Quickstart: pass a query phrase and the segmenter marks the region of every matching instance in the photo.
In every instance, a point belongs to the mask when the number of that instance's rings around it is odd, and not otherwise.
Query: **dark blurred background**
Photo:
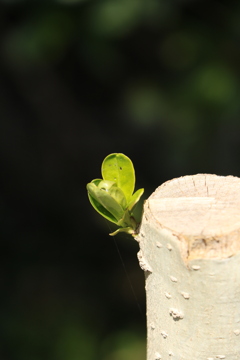
[[[138,244],[127,235],[119,235],[114,239],[107,234],[115,229],[92,209],[87,199],[86,184],[94,178],[100,177],[100,166],[105,156],[113,152],[123,152],[131,158],[135,166],[137,177],[137,187],[145,187],[145,199],[163,182],[175,177],[202,172],[240,176],[240,101],[240,1],[156,0],[28,0],[0,0],[0,117],[1,175],[0,179],[1,239],[0,360],[145,360],[145,309],[144,276],[136,259]]]

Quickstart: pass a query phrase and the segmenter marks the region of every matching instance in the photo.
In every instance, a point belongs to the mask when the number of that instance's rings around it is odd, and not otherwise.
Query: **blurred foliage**
[[[2,266],[0,279],[2,287],[0,335],[0,358],[6,360],[79,360],[142,360],[145,356],[145,310],[144,276],[136,260],[138,245],[127,236],[119,235],[115,243],[107,234],[113,230],[90,208],[84,187],[96,174],[103,158],[111,152],[123,152],[132,159],[137,173],[138,187],[144,187],[146,198],[160,183],[174,177],[202,172],[239,176],[240,132],[239,76],[240,68],[240,5],[238,1],[132,0],[3,0],[0,5],[1,50],[0,61],[0,113],[1,185],[0,200],[2,237],[1,242]],[[118,247],[124,264],[119,257]]]

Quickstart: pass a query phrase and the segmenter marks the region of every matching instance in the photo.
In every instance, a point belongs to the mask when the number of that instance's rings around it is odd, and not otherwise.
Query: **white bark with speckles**
[[[146,275],[147,313],[147,360],[213,360],[217,359],[240,360],[240,179],[235,177],[222,177],[214,175],[199,174],[192,176],[187,176],[169,181],[158,188],[145,203],[142,223],[137,239],[140,245],[139,262]]]

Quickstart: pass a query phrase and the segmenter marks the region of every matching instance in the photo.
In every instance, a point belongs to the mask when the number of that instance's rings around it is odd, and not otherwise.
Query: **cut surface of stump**
[[[191,259],[199,257],[220,258],[225,258],[233,255],[240,250],[240,179],[236,177],[230,176],[225,177],[221,176],[205,174],[198,174],[174,179],[163,184],[154,192],[148,200],[148,206],[150,214],[160,226],[174,232],[180,241],[182,254],[184,259]]]

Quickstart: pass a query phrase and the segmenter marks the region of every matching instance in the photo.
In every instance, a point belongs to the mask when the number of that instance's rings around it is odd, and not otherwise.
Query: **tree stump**
[[[174,179],[163,184],[153,193],[145,203],[142,222],[137,239],[141,248],[138,254],[140,265],[145,272],[147,303],[147,360],[213,360],[217,359],[240,360],[240,179],[232,176],[225,177],[206,174],[199,174]]]

